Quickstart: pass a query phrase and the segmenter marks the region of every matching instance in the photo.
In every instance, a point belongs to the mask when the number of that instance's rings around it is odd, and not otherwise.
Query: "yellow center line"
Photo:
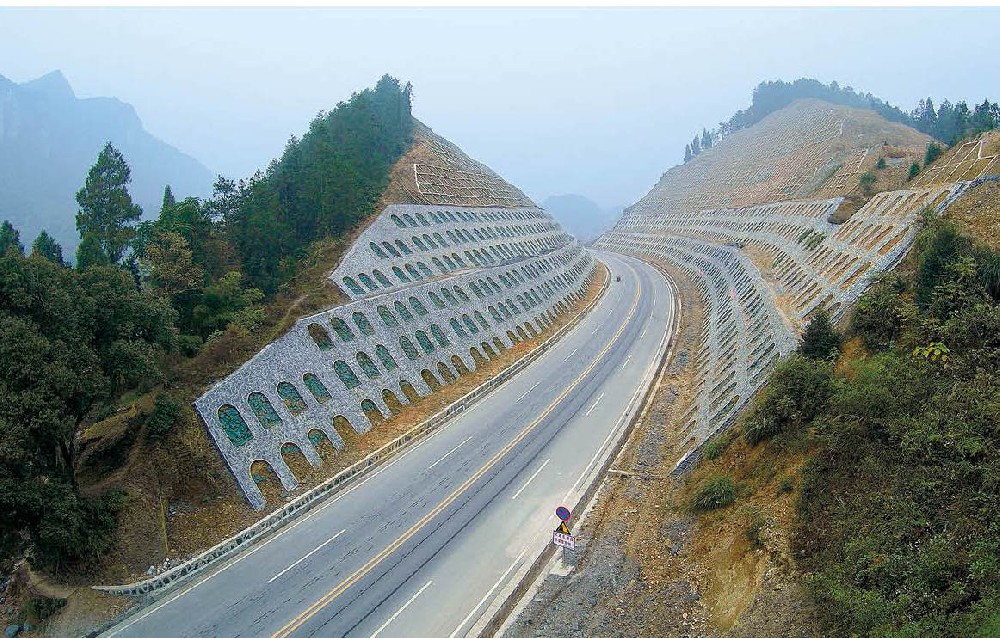
[[[638,306],[641,290],[641,281],[637,278],[638,285],[636,294],[627,317],[613,337],[582,373],[557,397],[545,408],[543,412],[466,481],[388,546],[339,584],[273,634],[271,638],[285,638],[300,627],[364,577],[411,538],[418,533],[434,518],[454,502],[477,481],[491,469],[546,418],[598,364],[617,342],[626,329]]]

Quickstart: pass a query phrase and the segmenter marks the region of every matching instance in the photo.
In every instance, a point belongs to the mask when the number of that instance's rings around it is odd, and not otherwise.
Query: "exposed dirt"
[[[991,246],[1000,246],[1000,182],[986,182],[965,194],[948,208],[946,215],[968,231],[973,236]],[[1000,172],[1000,165],[996,168]]]
[[[691,371],[704,310],[696,291],[682,273],[667,267],[681,294],[683,311],[674,351],[645,418],[638,423],[615,468],[663,478],[609,478],[584,526],[577,532],[583,541],[582,547],[562,560],[573,567],[568,576],[549,574],[533,600],[507,631],[507,636],[663,636],[667,637],[714,636],[764,637],[820,635],[789,555],[786,529],[794,513],[793,498],[803,455],[748,449],[741,440],[733,441],[715,461],[703,461],[692,473],[676,479],[669,475],[681,454],[682,441],[676,433],[690,389]],[[738,503],[717,513],[695,516],[685,506],[692,490],[710,475],[727,471],[741,487]]]

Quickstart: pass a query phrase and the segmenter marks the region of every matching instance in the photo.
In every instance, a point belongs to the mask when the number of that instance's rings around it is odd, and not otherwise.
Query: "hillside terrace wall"
[[[353,301],[298,320],[294,327],[193,403],[219,450],[251,505],[259,511],[266,503],[250,471],[257,460],[269,464],[287,491],[296,488],[297,480],[280,455],[283,444],[294,444],[314,467],[322,462],[315,449],[325,436],[338,450],[345,446],[335,424],[363,434],[372,427],[371,416],[388,417],[394,405],[406,405],[413,397],[426,395],[489,358],[542,331],[581,296],[596,263],[588,251],[540,209],[461,209],[454,207],[405,205],[388,207],[361,235],[331,277]],[[382,242],[395,246],[394,254]]]
[[[877,194],[841,226],[827,220],[843,201],[839,198],[802,202],[785,202],[749,207],[666,213],[632,211],[595,244],[601,248],[671,262],[684,270],[700,290],[707,310],[698,357],[696,396],[684,419],[685,451],[678,467],[684,467],[696,454],[699,445],[728,424],[763,383],[777,359],[794,349],[797,336],[793,325],[801,325],[820,306],[839,318],[875,278],[899,262],[913,243],[920,211],[928,207],[940,213],[973,184],[967,182]],[[773,258],[770,287],[759,269],[743,252],[750,245]]]

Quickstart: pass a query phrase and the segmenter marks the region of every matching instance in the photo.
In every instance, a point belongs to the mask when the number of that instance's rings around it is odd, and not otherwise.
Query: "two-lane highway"
[[[533,560],[557,523],[552,512],[557,505],[574,505],[591,482],[624,429],[624,413],[658,362],[673,315],[673,304],[663,275],[638,260],[600,253],[613,274],[609,290],[591,312],[553,348],[503,386],[410,450],[269,538],[184,585],[109,630],[107,636],[462,636],[470,632],[487,609]]]

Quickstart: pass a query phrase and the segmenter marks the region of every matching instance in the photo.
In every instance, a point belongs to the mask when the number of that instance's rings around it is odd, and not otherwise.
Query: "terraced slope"
[[[691,211],[709,208],[742,207],[785,200],[846,195],[856,188],[860,174],[874,167],[884,148],[891,149],[896,161],[907,166],[922,157],[930,137],[903,125],[889,122],[872,112],[806,99],[773,113],[752,127],[736,132],[689,162],[668,170],[649,193],[626,212]]]
[[[517,189],[422,126],[412,150],[397,163],[383,202],[420,201],[416,203],[390,203],[366,226],[330,277],[351,302],[298,320],[293,328],[195,401],[195,406],[233,475],[255,510],[266,504],[250,468],[261,461],[274,470],[286,491],[297,487],[296,478],[282,458],[282,447],[295,446],[314,467],[322,462],[316,448],[327,440],[342,450],[346,427],[361,435],[405,405],[478,368],[480,363],[543,331],[582,294],[595,268],[593,257],[546,213],[536,207]]]
[[[465,154],[461,149],[416,120],[412,147],[394,167],[391,176],[391,182],[383,197],[383,204],[433,204],[472,207],[531,207],[535,204],[518,189],[505,181],[488,167]]]
[[[886,191],[873,196],[842,225],[830,219],[852,189],[839,181],[849,163],[841,160],[876,140],[917,154],[926,139],[917,132],[884,121],[881,129],[875,126],[880,118],[871,112],[855,118],[854,110],[806,99],[773,114],[755,126],[734,135],[688,165],[671,169],[645,198],[627,210],[615,228],[599,240],[596,246],[675,265],[688,275],[700,291],[708,311],[698,355],[695,397],[684,418],[685,447],[679,465],[685,464],[709,436],[729,424],[765,380],[776,359],[794,349],[800,328],[819,307],[840,318],[876,276],[897,264],[913,243],[919,212],[928,207],[940,212],[966,192],[974,181],[941,182],[932,177],[906,190]],[[789,202],[788,196],[811,190],[828,197]],[[842,166],[823,181],[813,177],[827,167]],[[696,206],[700,203],[739,202],[740,206]],[[950,154],[957,166],[969,160]],[[867,171],[864,160],[853,165]],[[732,169],[745,161],[746,170]]]

